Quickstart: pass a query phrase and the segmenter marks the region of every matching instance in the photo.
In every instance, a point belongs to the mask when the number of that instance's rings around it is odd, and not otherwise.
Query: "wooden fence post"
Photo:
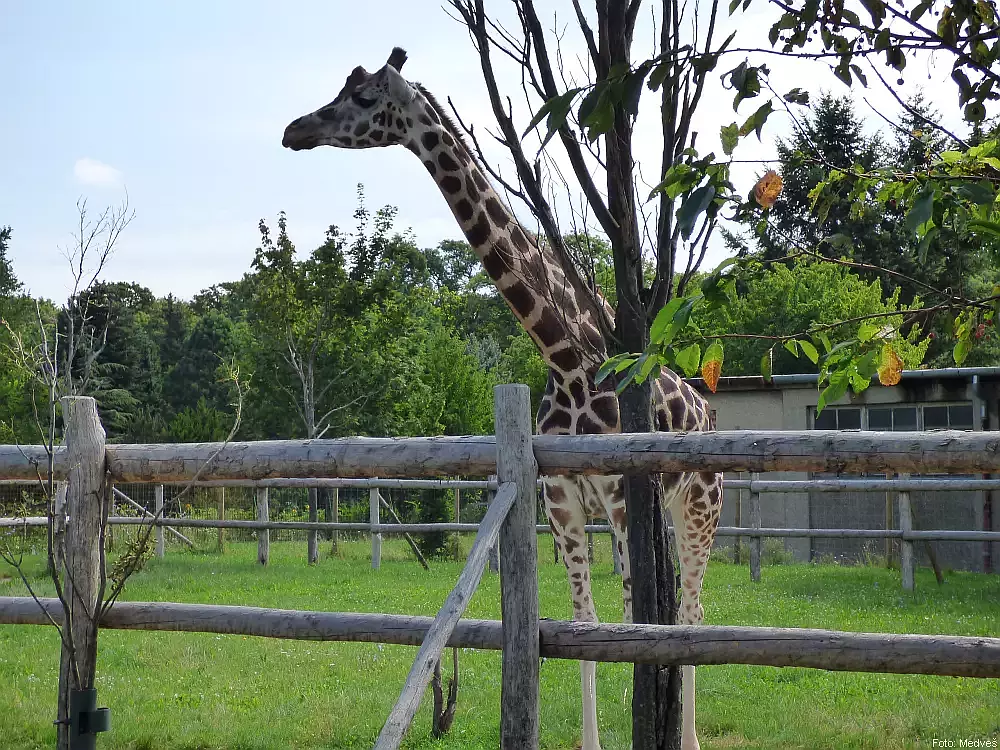
[[[326,519],[335,523],[339,523],[339,488],[335,487],[332,490],[330,510],[333,517]],[[335,556],[339,554],[339,530],[334,529],[332,533],[331,554]]]
[[[65,560],[65,549],[67,486],[67,482],[60,482],[56,484],[53,511],[54,515],[53,522],[53,561],[56,574],[61,576],[64,570]]]
[[[158,484],[154,486],[154,513],[157,518],[163,518],[164,498],[164,485]],[[156,544],[155,553],[158,558],[163,558],[165,555],[164,526],[157,526],[155,530],[156,540]]]
[[[736,490],[738,495],[735,509],[734,526],[738,527],[742,527],[742,515],[743,489]],[[740,566],[742,555],[742,537],[738,536],[734,537],[733,563]],[[738,473],[736,477],[740,478],[742,473]]]
[[[64,604],[67,608],[60,667],[57,747],[61,750],[85,746],[96,747],[96,734],[80,735],[80,717],[71,715],[81,699],[95,686],[98,620],[101,571],[102,517],[110,486],[105,481],[105,434],[98,415],[95,399],[88,397],[65,397],[62,401],[68,469],[66,543],[65,555],[67,574],[64,579]],[[79,744],[85,738],[93,742]]]
[[[494,388],[497,471],[499,482],[515,482],[518,490],[514,505],[501,529],[501,602],[503,639],[501,709],[501,750],[537,750],[539,740],[539,652],[536,518],[538,469],[532,450],[532,426],[529,388],[524,385],[501,385]]]
[[[492,573],[499,573],[500,568],[499,545],[499,537],[490,549],[489,556],[489,568]],[[496,494],[495,490],[487,490],[486,493],[488,506],[492,504]],[[497,482],[497,475],[492,475],[488,478],[491,483]]]
[[[751,580],[758,583],[761,578],[761,562],[762,540],[760,536],[750,538],[749,547],[749,560]],[[759,473],[752,473],[749,494],[749,508],[751,529],[761,529],[760,502],[760,496],[753,484],[759,480]]]
[[[217,504],[218,510],[218,518],[221,522],[225,520],[225,487],[219,487]],[[218,530],[218,536],[217,547],[220,554],[225,553],[225,529],[221,527]]]
[[[903,537],[900,546],[900,565],[903,590],[913,591],[915,586],[915,562],[913,550],[913,541]],[[910,501],[910,493],[906,491],[898,491],[898,512],[900,529],[905,536],[912,531],[912,515]],[[908,478],[909,474],[897,474],[900,479]]]
[[[315,529],[310,529],[307,533],[307,560],[308,564],[316,564],[318,561],[318,531]],[[310,487],[307,491],[308,507],[308,520],[313,523],[318,522],[318,488],[314,487]]]
[[[380,569],[381,558],[382,534],[377,532],[374,527],[380,523],[380,496],[377,488],[371,488],[369,492],[370,498],[370,509],[369,522],[373,527],[371,531],[371,564],[373,569]]]
[[[259,522],[269,522],[269,496],[267,487],[258,487],[255,492],[256,500],[256,517]],[[270,542],[269,529],[258,529],[258,563],[266,567],[269,561],[269,546]]]

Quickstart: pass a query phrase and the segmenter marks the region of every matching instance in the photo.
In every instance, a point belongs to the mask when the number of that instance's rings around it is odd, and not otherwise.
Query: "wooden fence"
[[[669,664],[735,663],[1000,678],[1000,638],[846,633],[795,629],[589,624],[539,621],[535,524],[537,474],[703,471],[747,471],[1000,472],[1000,435],[993,433],[730,432],[726,433],[575,436],[533,436],[526,386],[498,386],[496,393],[496,437],[465,437],[159,445],[104,445],[93,399],[66,399],[67,446],[55,453],[56,476],[67,479],[67,565],[76,589],[72,601],[88,612],[98,611],[95,586],[101,547],[95,540],[104,482],[138,482],[251,480],[468,475],[497,475],[498,493],[456,587],[434,620],[401,616],[286,611],[164,603],[119,603],[85,627],[88,617],[72,617],[77,644],[96,643],[97,627],[229,633],[316,639],[418,643],[422,645],[401,696],[375,747],[381,750],[398,747],[434,664],[447,644],[502,650],[501,748],[538,748],[538,657]],[[496,534],[500,540],[502,623],[459,620],[486,564],[488,546]],[[0,623],[43,624],[65,616],[56,602],[0,597]],[[0,446],[0,479],[34,479],[45,451],[34,447]],[[256,524],[250,528],[287,528],[288,524],[259,520],[226,524]],[[197,525],[193,520],[162,519],[154,523],[178,527]],[[737,529],[742,536],[769,536],[769,529]],[[388,526],[374,521],[367,529],[377,534]],[[93,688],[92,668],[81,687]],[[915,532],[899,529],[900,537],[919,538]]]

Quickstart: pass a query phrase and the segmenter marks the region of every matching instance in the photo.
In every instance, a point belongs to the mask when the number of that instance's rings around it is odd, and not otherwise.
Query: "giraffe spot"
[[[547,399],[543,399],[540,404],[538,410],[536,414],[536,424],[541,422],[545,416],[551,410],[552,406],[551,402]]]
[[[493,222],[498,228],[503,229],[510,222],[510,218],[507,212],[499,201],[495,197],[491,197],[486,200],[485,207]]]
[[[369,125],[367,121],[361,121],[355,126],[354,131],[355,136],[361,136],[365,134],[369,129]]]
[[[438,133],[431,131],[422,134],[421,141],[426,150],[433,150],[437,147],[439,140]]]
[[[413,120],[411,117],[407,117],[406,120],[406,125],[408,128],[412,128],[414,123],[413,124]]]
[[[377,112],[372,118],[373,123],[379,125],[384,125],[386,115],[382,112]]]
[[[585,323],[581,326],[584,339],[595,349],[600,350],[604,350],[604,341],[602,336],[596,327],[589,323]]]
[[[565,549],[567,555],[571,554],[577,547],[581,546],[579,541],[575,539],[569,537],[565,537],[564,545]]]
[[[413,153],[419,157],[421,154],[420,150],[412,141],[406,143],[406,148]]]
[[[565,391],[557,390],[555,396],[556,402],[561,406],[565,408],[571,408],[571,403],[569,395]]]
[[[419,115],[418,118],[419,122],[426,127],[432,127],[433,123],[430,118],[425,115]]]
[[[564,382],[564,378],[562,374],[554,370],[550,370],[549,375],[557,384],[561,386]]]
[[[467,239],[473,247],[480,247],[486,243],[492,231],[492,228],[485,213],[480,213],[476,222],[466,233]],[[460,187],[461,181],[457,178],[453,178]]]
[[[503,296],[507,299],[517,313],[523,318],[527,317],[531,313],[535,306],[535,300],[529,288],[522,281],[517,281],[502,291]]]
[[[474,211],[473,207],[467,199],[463,198],[456,203],[456,211],[460,220],[464,223],[470,221],[474,215]]]
[[[426,160],[423,162],[425,167],[432,176],[436,175],[437,168],[436,164],[430,160]]]
[[[396,132],[389,132],[386,137],[386,142],[392,144],[399,143],[402,139],[402,135]]]
[[[570,390],[577,408],[582,408],[585,402],[585,393],[583,385],[579,379],[575,379],[569,383]]]
[[[348,136],[335,136],[333,139],[344,146],[349,147],[353,144],[353,139]]]
[[[554,507],[549,510],[549,514],[553,521],[561,527],[564,528],[570,522],[572,515],[570,511],[564,508],[558,507]]]
[[[584,558],[578,555],[570,558],[571,562],[577,565],[583,565],[585,562]]]
[[[569,372],[577,369],[581,366],[581,361],[578,353],[573,348],[566,348],[553,353],[549,357],[552,364],[557,368],[563,372]]]
[[[489,185],[487,181],[483,175],[479,170],[473,170],[472,175],[474,181],[476,185],[480,191],[484,192],[488,190]]]
[[[376,142],[380,142],[384,136],[384,131],[380,129],[378,130],[373,130],[370,135],[371,139]]]
[[[627,528],[627,515],[625,507],[618,506],[611,509],[609,520],[614,528],[623,529]]]
[[[441,152],[438,156],[438,162],[442,169],[451,172],[458,171],[459,166],[448,152]]]
[[[690,490],[689,497],[693,500],[697,500],[704,496],[705,492],[704,488],[698,484],[694,484]]]
[[[511,238],[517,249],[523,253],[527,253],[529,248],[529,243],[524,233],[519,226],[515,226],[511,231]]]
[[[604,432],[604,426],[595,421],[585,412],[578,414],[576,429],[576,434],[600,434]]]
[[[707,511],[708,507],[704,501],[698,500],[699,501],[690,502],[688,506],[692,511],[700,514]]]
[[[686,406],[681,398],[676,397],[667,402],[667,406],[670,419],[670,424],[666,430],[679,430],[683,424],[686,413]]]
[[[483,264],[488,274],[493,280],[497,280],[503,276],[507,271],[512,269],[513,258],[511,254],[509,245],[503,240],[499,240],[492,245],[491,251],[483,257]]]
[[[436,124],[440,124],[440,117],[432,106],[426,104],[425,111],[426,115]]]
[[[471,178],[467,178],[466,181],[466,189],[469,196],[472,201],[478,203],[480,199],[480,194]]]
[[[546,434],[555,429],[569,430],[572,422],[570,414],[564,411],[558,410],[554,410],[540,426],[539,430],[542,434]]]
[[[402,119],[402,118],[397,117],[395,122],[396,124],[396,128],[401,131],[405,129],[405,125]]]
[[[449,133],[446,132],[441,135],[442,142],[447,146],[450,147],[454,146],[455,142],[453,138]]]
[[[546,485],[545,489],[550,503],[557,504],[564,502],[567,498],[565,490],[559,485],[554,484],[552,485]],[[569,522],[570,519],[568,515],[562,523],[564,525]]]
[[[603,396],[593,400],[591,404],[591,410],[599,420],[609,427],[616,425],[618,421],[618,404],[617,399],[613,396]]]
[[[449,193],[452,194],[458,193],[462,188],[462,184],[460,179],[452,175],[447,175],[442,178],[439,183],[444,190]]]
[[[564,336],[564,331],[560,320],[550,307],[545,307],[540,318],[533,327],[533,330],[541,344],[547,348],[552,346],[560,340]]]

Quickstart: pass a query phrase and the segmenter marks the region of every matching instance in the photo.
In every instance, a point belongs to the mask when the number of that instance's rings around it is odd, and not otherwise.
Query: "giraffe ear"
[[[387,64],[394,68],[397,72],[401,70],[407,59],[407,54],[405,50],[399,47],[394,47],[387,61]]]
[[[416,95],[414,88],[401,76],[393,66],[387,65],[384,69],[384,73],[392,99],[404,106],[412,102]]]

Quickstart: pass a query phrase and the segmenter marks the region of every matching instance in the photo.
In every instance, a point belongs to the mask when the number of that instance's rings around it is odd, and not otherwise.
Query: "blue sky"
[[[124,235],[104,278],[139,282],[160,295],[189,297],[210,284],[238,278],[247,269],[257,243],[257,221],[286,210],[293,239],[302,251],[318,245],[329,223],[351,228],[357,183],[364,183],[369,209],[391,204],[399,207],[398,229],[412,229],[422,246],[460,235],[457,226],[421,164],[401,147],[352,152],[327,148],[293,154],[279,145],[284,125],[332,99],[356,64],[376,71],[395,44],[408,48],[407,78],[422,82],[443,101],[450,95],[464,118],[484,129],[490,125],[489,109],[476,55],[462,27],[448,17],[438,0],[385,0],[381,3],[232,1],[149,3],[115,1],[38,3],[5,0],[0,25],[0,225],[11,224],[14,270],[34,294],[63,298],[72,280],[59,248],[71,244],[78,197],[86,197],[93,212],[121,200],[126,189],[137,216]],[[816,94],[821,86],[839,93],[846,89],[820,66],[777,64],[772,77],[779,92],[798,85]],[[717,89],[709,92],[698,122],[702,150],[717,148],[719,126],[732,121],[731,96]],[[746,46],[766,38],[766,26],[752,15],[725,24],[740,29]],[[927,67],[929,94],[950,97],[946,71]],[[655,121],[639,131],[640,147],[655,155]],[[750,190],[758,166],[736,170],[739,190]],[[765,144],[748,148],[744,158],[769,158],[774,150],[765,136]],[[886,112],[895,111],[886,94],[868,93],[869,100]],[[515,71],[506,68],[500,78],[516,94]],[[552,0],[539,5],[572,13],[570,3]],[[493,0],[486,4],[505,11],[508,4]],[[504,165],[499,148],[489,152]],[[776,121],[774,134],[788,129]]]

